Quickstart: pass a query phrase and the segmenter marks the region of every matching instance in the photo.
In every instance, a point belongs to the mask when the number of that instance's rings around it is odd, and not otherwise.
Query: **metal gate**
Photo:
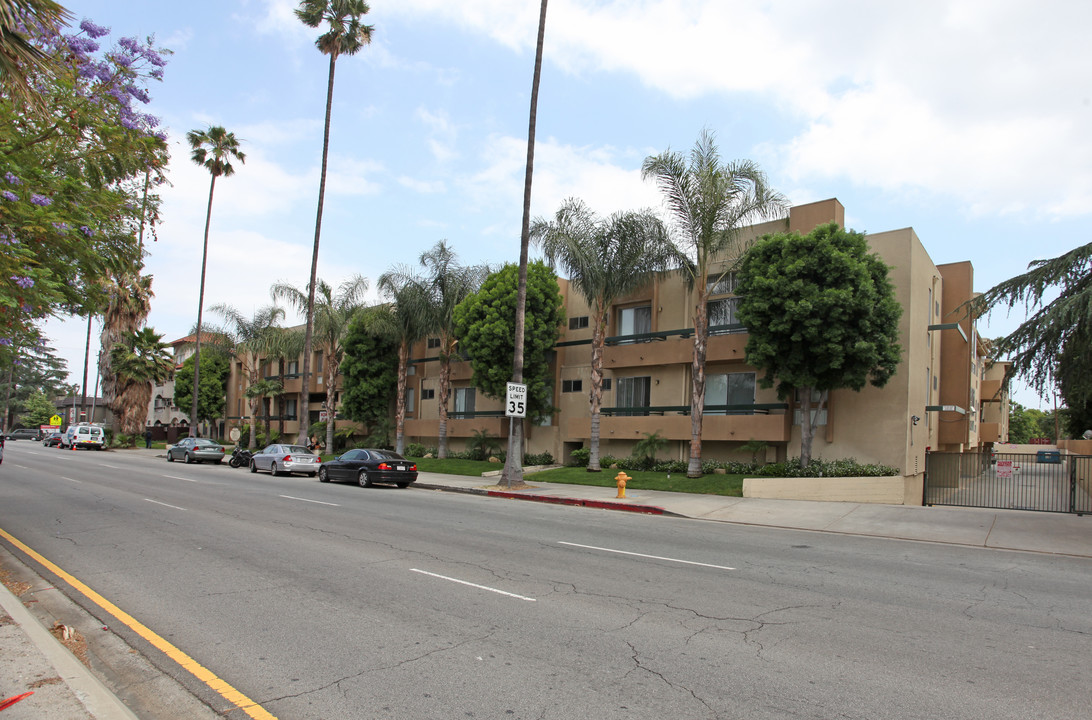
[[[1042,451],[1032,454],[927,452],[923,504],[1086,514],[1092,512],[1092,456],[1071,455],[1055,451]]]

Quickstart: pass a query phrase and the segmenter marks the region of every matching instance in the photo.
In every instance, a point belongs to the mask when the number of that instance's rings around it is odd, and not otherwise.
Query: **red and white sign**
[[[1011,478],[1013,475],[1014,461],[1010,460],[998,460],[996,464],[996,475],[1000,478]]]

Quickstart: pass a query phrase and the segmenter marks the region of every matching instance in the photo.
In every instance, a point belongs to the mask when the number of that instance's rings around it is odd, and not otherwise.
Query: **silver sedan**
[[[200,462],[211,462],[219,464],[224,459],[224,448],[218,443],[209,439],[203,438],[185,437],[167,449],[167,462],[174,462],[177,458],[187,463]]]
[[[313,477],[317,474],[321,463],[321,458],[300,445],[278,444],[272,444],[252,456],[249,467],[250,472],[267,471],[275,476],[285,473],[305,473]]]

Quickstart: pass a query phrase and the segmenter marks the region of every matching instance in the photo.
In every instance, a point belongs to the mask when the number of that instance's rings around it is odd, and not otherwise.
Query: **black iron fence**
[[[1092,512],[1092,456],[1071,455],[1054,450],[1044,450],[1032,454],[928,452],[926,458],[923,504],[1025,510],[1083,514]]]

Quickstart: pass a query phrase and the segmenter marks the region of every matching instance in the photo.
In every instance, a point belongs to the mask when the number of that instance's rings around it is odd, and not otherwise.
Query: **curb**
[[[482,489],[478,488],[458,488],[449,486],[424,483],[414,483],[411,487],[492,497],[574,506],[611,510],[633,512],[651,515],[679,516],[658,506],[636,505],[600,500],[596,500],[561,497]]]

